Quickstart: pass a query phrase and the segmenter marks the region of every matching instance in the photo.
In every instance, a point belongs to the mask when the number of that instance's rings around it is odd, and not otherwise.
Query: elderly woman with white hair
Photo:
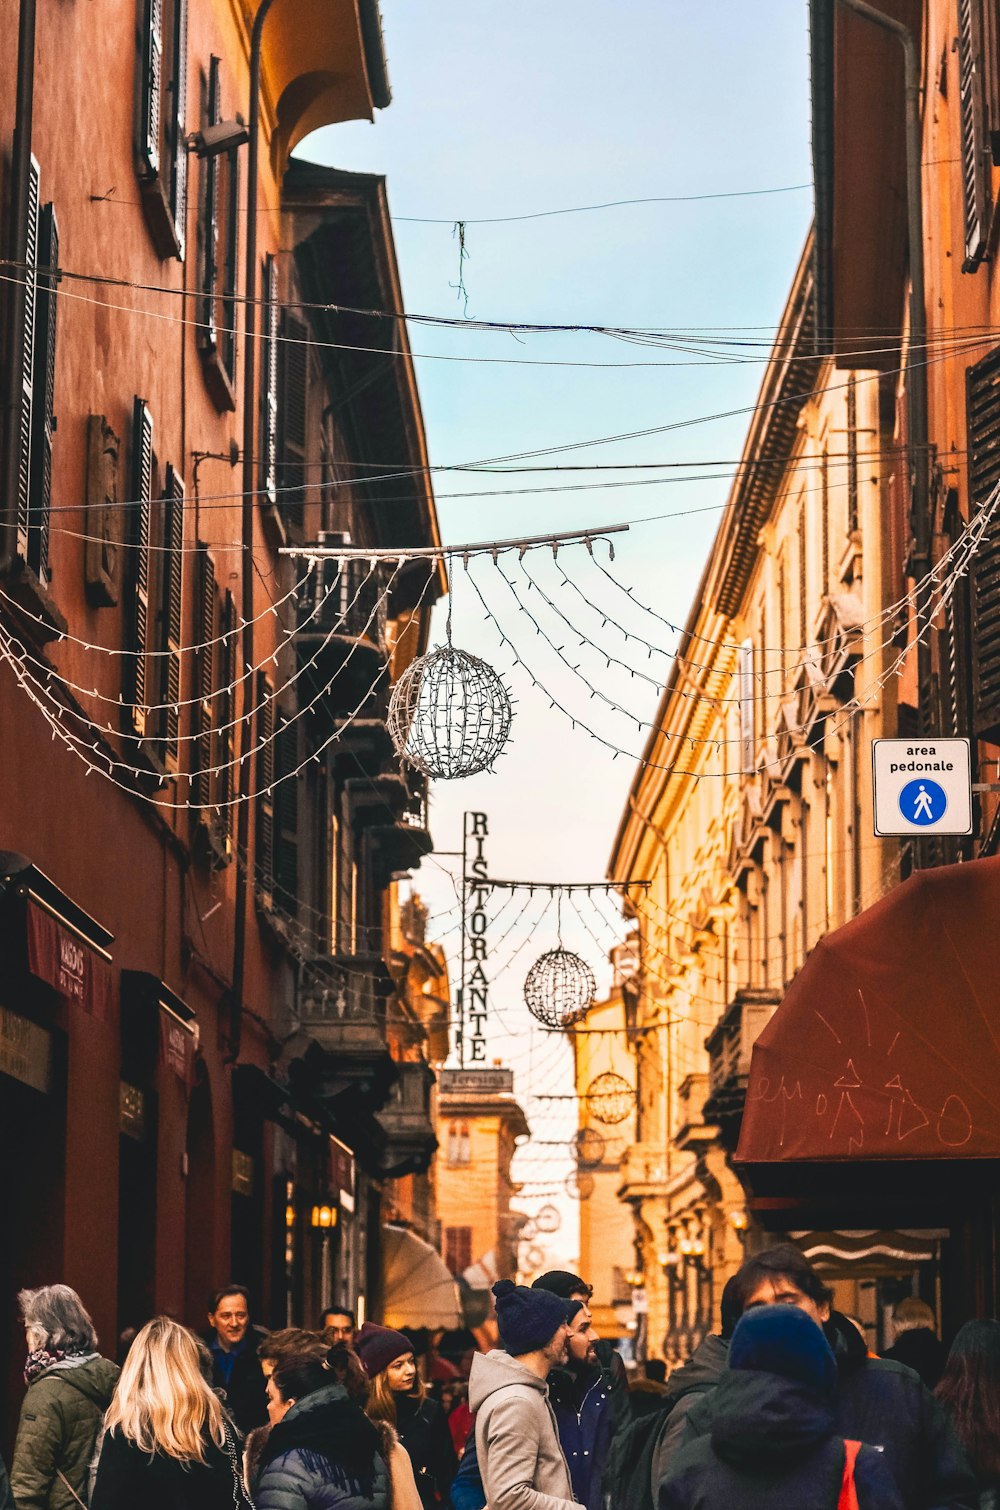
[[[22,1406],[10,1477],[17,1510],[76,1510],[87,1501],[89,1468],[102,1418],[110,1402],[118,1376],[117,1366],[99,1354],[97,1336],[91,1319],[74,1289],[59,1284],[20,1292],[18,1300],[26,1331],[28,1351],[24,1372],[27,1389]]]

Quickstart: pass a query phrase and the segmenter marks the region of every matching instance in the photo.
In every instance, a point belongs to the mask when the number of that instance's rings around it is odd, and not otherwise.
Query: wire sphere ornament
[[[532,966],[525,981],[524,995],[527,1006],[536,1019],[551,1028],[567,1028],[586,1015],[596,996],[596,980],[588,964],[576,954],[560,946],[543,954]]]
[[[571,1199],[580,1200],[588,1200],[593,1194],[595,1186],[595,1180],[593,1174],[585,1171],[574,1171],[567,1176],[564,1188]]]
[[[501,677],[487,662],[449,643],[415,659],[393,687],[388,710],[388,728],[398,755],[426,776],[441,779],[464,778],[491,769],[508,741],[513,714],[511,697]]]
[[[596,1167],[602,1162],[607,1148],[606,1140],[597,1129],[590,1127],[583,1127],[575,1134],[570,1146],[571,1150],[576,1156],[579,1166],[584,1169]]]
[[[555,1206],[548,1204],[540,1208],[534,1219],[537,1232],[547,1235],[555,1234],[561,1227],[561,1214]]]
[[[634,1090],[622,1076],[610,1071],[601,1074],[592,1081],[585,1094],[585,1099],[590,1115],[597,1121],[605,1125],[615,1125],[625,1120],[633,1109],[635,1098]]]

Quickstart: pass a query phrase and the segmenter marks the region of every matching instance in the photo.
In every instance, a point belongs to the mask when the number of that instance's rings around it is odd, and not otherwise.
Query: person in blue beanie
[[[881,1454],[876,1449],[843,1440],[834,1422],[838,1365],[820,1326],[800,1309],[789,1305],[764,1305],[746,1312],[735,1329],[729,1349],[728,1366],[711,1397],[709,1433],[680,1449],[659,1489],[659,1510],[818,1510],[838,1510],[839,1505],[856,1504],[859,1510],[904,1510],[903,1502]]]

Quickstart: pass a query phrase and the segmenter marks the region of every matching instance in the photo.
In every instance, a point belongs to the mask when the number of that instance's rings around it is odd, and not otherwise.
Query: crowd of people
[[[526,1288],[504,1280],[493,1286],[500,1347],[479,1352],[467,1333],[457,1356],[426,1349],[421,1334],[357,1321],[348,1309],[327,1310],[316,1329],[262,1330],[252,1324],[247,1291],[234,1284],[212,1296],[205,1337],[162,1315],[121,1338],[117,1363],[101,1355],[94,1326],[78,1294],[61,1284],[20,1293],[26,1337],[25,1390],[10,1475],[0,1462],[0,1510],[737,1510],[1000,1510],[1000,1322],[968,1321],[947,1352],[934,1332],[934,1312],[915,1296],[896,1307],[896,1340],[882,1358],[870,1352],[861,1323],[832,1309],[832,1293],[798,1249],[784,1244],[749,1258],[724,1288],[720,1331],[705,1338],[688,1361],[670,1374],[654,1359],[630,1382],[620,1354],[593,1330],[590,1286],[576,1274],[554,1270]]]

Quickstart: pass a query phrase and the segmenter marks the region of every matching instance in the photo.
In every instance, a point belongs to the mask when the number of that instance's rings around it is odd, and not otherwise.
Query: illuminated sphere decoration
[[[595,1078],[588,1087],[585,1098],[589,1113],[597,1121],[606,1125],[615,1125],[625,1120],[633,1109],[635,1098],[634,1090],[623,1077],[613,1072],[605,1072]]]
[[[427,776],[440,779],[465,778],[491,769],[508,741],[513,714],[511,697],[502,679],[491,665],[471,654],[447,643],[414,660],[392,689],[388,713],[388,727],[398,756]]]
[[[536,1019],[551,1028],[567,1028],[582,1018],[593,1003],[596,993],[596,980],[588,964],[575,953],[559,947],[542,955],[531,968],[525,982],[524,994],[529,1010]]]
[[[570,1198],[577,1200],[587,1200],[592,1196],[595,1186],[594,1174],[584,1171],[573,1171],[566,1179],[564,1187]]]
[[[580,1168],[592,1168],[602,1163],[606,1150],[606,1141],[602,1134],[592,1127],[582,1127],[575,1135],[571,1145],[571,1150],[576,1156]]]

